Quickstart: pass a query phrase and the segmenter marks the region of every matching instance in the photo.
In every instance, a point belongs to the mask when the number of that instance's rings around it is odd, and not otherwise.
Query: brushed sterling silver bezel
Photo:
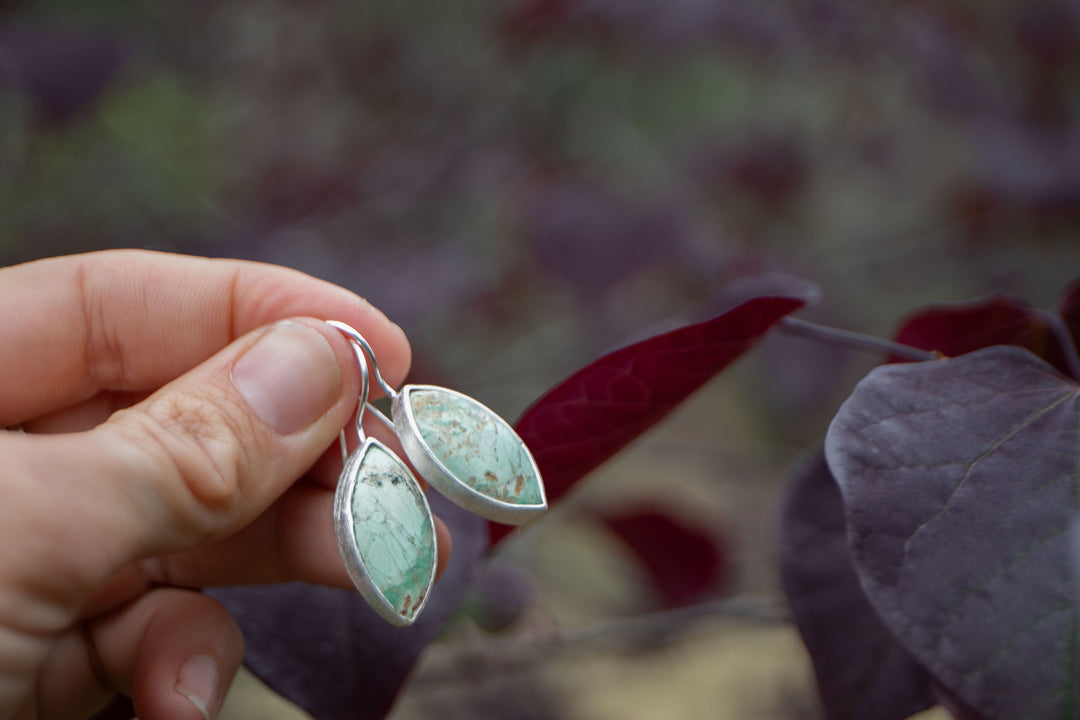
[[[438,562],[438,544],[433,517],[425,495],[414,475],[389,447],[374,438],[368,437],[348,458],[343,468],[335,494],[333,514],[339,552],[350,578],[367,603],[384,619],[395,626],[402,627],[412,625],[422,612],[433,586]],[[365,456],[376,445],[399,465],[411,482],[410,489],[423,507],[431,534],[433,550],[433,560],[426,586],[421,598],[408,617],[400,613],[371,579],[355,539],[355,522],[351,508],[352,498]]]
[[[546,493],[540,471],[529,449],[509,424],[488,407],[471,397],[445,387],[429,385],[406,385],[393,396],[391,408],[392,421],[397,435],[408,458],[420,475],[433,487],[452,502],[470,512],[496,522],[512,525],[522,525],[537,520],[547,509]],[[517,440],[519,446],[523,449],[538,483],[541,502],[534,504],[522,504],[503,501],[480,492],[461,481],[439,460],[424,441],[413,413],[410,394],[417,391],[435,391],[455,396],[484,410]]]

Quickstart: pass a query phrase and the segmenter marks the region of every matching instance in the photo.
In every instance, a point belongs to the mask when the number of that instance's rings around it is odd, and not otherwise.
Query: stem
[[[780,320],[779,327],[785,332],[829,343],[866,351],[885,352],[913,361],[924,361],[938,359],[938,355],[932,352],[871,336],[817,324],[791,317],[785,317]]]

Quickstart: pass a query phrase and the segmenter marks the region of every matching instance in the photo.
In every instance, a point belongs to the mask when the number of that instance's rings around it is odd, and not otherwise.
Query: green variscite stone
[[[359,468],[351,500],[355,538],[358,550],[371,581],[401,616],[411,619],[421,605],[432,581],[436,553],[432,524],[418,485],[410,476],[401,461],[377,445],[373,445],[367,451]]]
[[[520,505],[539,505],[544,502],[539,478],[521,439],[505,421],[483,405],[460,395],[427,388],[409,392],[409,399],[416,424],[426,445],[439,460],[457,479],[478,492],[503,502]]]

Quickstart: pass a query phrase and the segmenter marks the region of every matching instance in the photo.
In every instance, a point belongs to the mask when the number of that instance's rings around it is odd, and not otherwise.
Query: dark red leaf
[[[806,304],[802,297],[755,297],[708,321],[685,326],[609,353],[569,377],[537,400],[521,417],[515,427],[536,459],[547,489],[548,503],[559,500],[574,484],[672,411],[675,407],[753,345],[783,317]],[[493,525],[493,539],[501,538],[507,530]]]
[[[996,296],[965,303],[932,306],[915,313],[904,320],[895,336],[897,342],[921,349],[938,352],[947,357],[954,357],[995,345],[1012,345],[1024,348],[1045,359],[1062,372],[1068,372],[1068,367],[1060,337],[1053,326],[1053,318],[1017,299]],[[899,362],[901,358],[891,357],[889,362]]]
[[[790,479],[781,507],[781,576],[794,617],[812,661],[827,720],[902,720],[935,704],[930,695],[930,677],[896,639],[869,602],[859,583],[849,546],[841,494],[825,462],[824,453],[818,450],[798,467]]]
[[[988,720],[1054,720],[1075,716],[1078,685],[1077,599],[1074,585],[1071,529],[1076,517],[1080,454],[1080,387],[1022,348],[998,346],[948,360],[878,367],[862,380],[835,417],[826,437],[827,462],[841,490],[855,566],[869,600],[892,632],[927,670],[963,703]]]
[[[666,415],[701,386],[757,342],[779,319],[804,305],[804,300],[788,297],[764,297],[752,299],[711,320],[670,331],[610,353],[575,373],[536,401],[517,422],[517,430],[534,454],[546,482],[549,500],[558,500],[572,485]]]
[[[657,509],[642,509],[614,515],[598,516],[599,520],[615,533],[638,557],[667,607],[679,607],[699,599],[705,595],[722,590],[727,581],[728,564],[724,546],[714,533],[707,533]]]

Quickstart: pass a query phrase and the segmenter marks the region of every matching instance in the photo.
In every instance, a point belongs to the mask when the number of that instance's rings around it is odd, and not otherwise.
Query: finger
[[[107,420],[114,412],[131,406],[145,399],[150,393],[143,392],[104,391],[86,400],[66,408],[27,420],[21,423],[26,432],[40,434],[56,434],[82,432],[94,428]]]
[[[16,442],[0,438],[12,450],[6,454],[8,488],[20,501],[0,504],[0,522],[15,536],[35,539],[18,553],[0,553],[0,570],[4,577],[36,589],[43,600],[84,597],[119,569],[138,558],[177,552],[232,535],[257,517],[299,477],[333,441],[355,407],[360,378],[351,349],[341,334],[323,322],[309,319],[282,322],[249,334],[137,405],[114,414],[108,422],[87,433],[58,436],[19,436]],[[54,569],[44,581],[39,570],[42,566]]]
[[[0,304],[5,310],[5,321],[0,327],[0,367],[20,382],[0,386],[0,426],[16,424],[84,401],[105,390],[150,391],[186,372],[243,334],[276,320],[300,316],[342,320],[361,331],[375,349],[383,373],[392,384],[403,378],[408,365],[408,346],[400,330],[361,298],[344,289],[289,269],[250,262],[206,259],[140,251],[109,251],[51,259],[0,269]]]
[[[309,484],[294,488],[270,511],[236,535],[218,543],[182,553],[141,562],[139,566],[152,583],[193,587],[298,581],[343,588],[353,588],[340,556],[332,518],[334,494]],[[452,548],[451,536],[444,520],[434,515],[437,553],[436,578],[444,571]]]
[[[148,720],[204,720],[215,715],[243,657],[243,639],[234,620],[219,602],[196,591],[163,588],[152,590],[120,610],[90,620],[60,637],[38,675],[37,711],[40,719],[83,717],[104,706],[117,692],[132,696],[138,717]]]
[[[101,613],[127,602],[152,587],[165,585],[192,588],[227,585],[280,583],[294,581],[350,589],[353,585],[341,560],[332,519],[333,493],[312,484],[297,484],[270,510],[232,537],[194,550],[163,557],[149,558],[130,565],[116,575],[87,602],[83,609],[84,616]],[[436,580],[445,569],[452,551],[452,538],[444,521],[435,515],[437,555]]]

